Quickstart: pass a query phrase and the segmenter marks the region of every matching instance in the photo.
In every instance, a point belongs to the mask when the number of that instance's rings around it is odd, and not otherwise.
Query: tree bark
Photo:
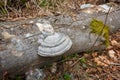
[[[26,45],[27,47],[28,48],[23,51],[24,53],[20,55],[13,54],[11,51],[11,49],[7,48],[9,44],[9,41],[7,44],[6,41],[1,41],[0,43],[0,47],[2,48],[0,52],[0,76],[1,76],[6,72],[11,73],[9,74],[23,73],[27,70],[32,67],[43,66],[47,64],[49,64],[55,61],[60,60],[61,56],[63,56],[63,55],[54,57],[43,57],[38,55],[37,53],[39,44],[37,42],[33,43],[30,42],[32,42],[31,39],[24,39],[25,36],[24,35],[28,33],[35,34],[39,33],[39,31],[37,27],[33,26],[33,24],[40,18],[34,18],[36,19],[32,19],[16,21],[0,22],[1,29],[0,31],[3,32],[3,30],[8,32],[11,34],[17,35],[17,37],[19,37],[28,45]],[[73,17],[67,15],[53,16],[41,18],[44,19],[49,20],[53,26],[56,32],[60,32],[65,34],[69,36],[73,43],[71,49],[67,51],[64,55],[69,54],[68,55],[76,53],[78,53],[90,50],[91,51],[93,45],[98,35],[96,35],[92,33],[90,33],[90,29],[89,25],[92,19],[95,18],[105,22],[105,18],[106,14],[100,14],[96,13],[92,14],[83,13],[81,12],[80,14],[76,15],[76,20],[73,20]],[[110,33],[112,33],[120,28],[120,18],[119,13],[120,15],[120,10],[116,10],[118,11],[111,12],[108,17],[107,21],[107,25],[109,25],[110,29]],[[101,41],[102,40],[97,40],[97,41],[94,47],[94,50],[100,50],[105,49],[105,45],[100,45]],[[37,40],[38,36],[39,35],[36,35],[30,38]]]

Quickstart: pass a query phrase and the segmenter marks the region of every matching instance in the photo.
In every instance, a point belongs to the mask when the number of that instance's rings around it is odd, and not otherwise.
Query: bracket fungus
[[[51,57],[58,56],[63,54],[71,48],[72,44],[72,42],[70,38],[66,34],[58,32],[55,32],[52,26],[52,25],[49,24],[51,23],[45,20],[39,20],[36,24],[36,25],[39,29],[41,33],[38,39],[38,43],[41,45],[38,47],[38,55],[45,57]]]

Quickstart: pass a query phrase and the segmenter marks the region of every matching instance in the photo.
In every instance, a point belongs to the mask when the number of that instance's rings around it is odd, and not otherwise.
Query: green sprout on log
[[[109,46],[110,42],[109,44],[109,26],[105,25],[103,22],[96,19],[93,19],[90,24],[90,29],[92,30],[91,33],[94,33],[98,35],[99,36],[101,36],[105,38],[106,39],[104,43],[106,46]]]

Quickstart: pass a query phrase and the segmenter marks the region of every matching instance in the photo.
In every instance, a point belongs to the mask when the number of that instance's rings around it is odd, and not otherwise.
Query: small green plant
[[[93,33],[94,33],[100,36],[102,36],[107,40],[103,43],[107,46],[109,46],[110,42],[109,44],[109,27],[103,23],[103,22],[96,19],[93,19],[90,24],[90,27],[92,31],[90,32]]]
[[[42,7],[43,7],[50,10],[55,11],[59,9],[60,9],[61,5],[63,4],[65,0],[40,0],[42,1],[38,2],[39,6]]]
[[[71,76],[67,73],[66,72],[63,76],[63,79],[66,80],[71,80]]]
[[[87,67],[86,62],[87,61],[86,58],[84,58],[84,57],[80,59],[80,63],[81,63],[83,68],[86,68]]]
[[[0,13],[4,15],[4,14],[8,14],[7,13],[6,5],[4,1],[0,1]]]
[[[81,58],[80,61],[82,63],[86,63],[87,60],[85,58]]]
[[[72,80],[71,76],[69,75],[71,74],[65,73],[57,80]]]
[[[47,5],[47,0],[41,0],[40,6],[43,7]]]
[[[77,58],[79,55],[77,53],[67,56],[68,59],[73,58]]]
[[[63,56],[61,60],[61,62],[63,62],[70,59],[74,58],[78,58],[79,55],[76,53],[75,54]]]
[[[15,80],[22,80],[20,76],[18,74],[15,78]]]

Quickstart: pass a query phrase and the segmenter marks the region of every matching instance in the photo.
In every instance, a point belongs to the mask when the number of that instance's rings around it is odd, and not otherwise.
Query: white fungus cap
[[[41,44],[40,45],[38,48],[38,55],[46,57],[51,57],[58,56],[63,54],[71,48],[72,44],[72,42],[70,38],[66,35],[62,33],[55,33],[54,35],[48,36],[43,40],[40,39],[40,42],[39,40],[37,41]]]

